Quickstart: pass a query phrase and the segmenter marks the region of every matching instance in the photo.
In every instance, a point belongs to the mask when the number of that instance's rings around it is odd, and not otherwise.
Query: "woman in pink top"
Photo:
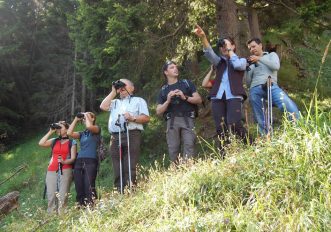
[[[75,140],[69,140],[67,133],[67,129],[69,128],[69,124],[61,120],[60,122],[52,124],[50,129],[39,142],[39,146],[44,147],[51,147],[52,151],[52,155],[47,171],[46,178],[46,182],[48,203],[48,207],[47,211],[50,213],[56,212],[61,215],[63,208],[67,205],[68,194],[70,190],[70,186],[72,179],[72,165],[75,159],[77,149]],[[59,138],[49,138],[55,131]]]

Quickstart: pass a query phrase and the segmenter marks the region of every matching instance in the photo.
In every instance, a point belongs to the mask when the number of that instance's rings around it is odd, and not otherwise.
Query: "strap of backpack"
[[[73,140],[71,139],[69,139],[69,158],[71,158],[71,150],[73,142]]]
[[[56,143],[59,139],[60,138],[55,138],[52,142],[51,146],[51,150],[50,157],[52,157],[53,151],[53,149]]]
[[[184,83],[186,88],[189,92],[191,94],[192,94],[192,90],[190,85],[189,84],[189,83],[187,79],[182,79],[184,80],[179,80]]]
[[[56,143],[59,139],[60,138],[55,138],[52,142],[51,147],[51,149],[52,151]]]
[[[166,90],[169,86],[170,85],[166,84],[162,86],[161,91],[161,95],[162,97],[166,97],[166,93],[165,95]]]

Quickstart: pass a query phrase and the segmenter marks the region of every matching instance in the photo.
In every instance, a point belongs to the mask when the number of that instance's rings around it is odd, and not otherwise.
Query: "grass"
[[[68,207],[68,212],[62,217],[51,217],[45,215],[46,201],[41,199],[44,175],[49,157],[49,151],[38,148],[36,138],[1,156],[1,169],[8,174],[17,164],[28,163],[29,166],[1,187],[1,194],[10,190],[19,189],[21,193],[20,202],[20,209],[7,216],[1,223],[1,229],[7,231],[56,231],[65,229],[67,231],[231,231],[331,231],[331,142],[331,113],[322,112],[316,117],[305,117],[295,125],[285,120],[275,134],[271,141],[260,140],[253,146],[247,146],[235,140],[227,149],[228,156],[224,161],[220,159],[213,146],[204,141],[204,157],[177,167],[168,167],[163,160],[141,167],[138,190],[131,194],[121,195],[111,192],[110,163],[106,162],[102,164],[99,183],[102,187],[102,197],[95,210],[78,211],[72,207]],[[71,206],[75,200],[71,194]],[[7,176],[2,173],[1,180]]]

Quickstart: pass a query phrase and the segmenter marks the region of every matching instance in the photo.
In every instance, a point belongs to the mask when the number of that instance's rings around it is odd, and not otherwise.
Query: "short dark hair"
[[[234,38],[230,36],[225,36],[227,37],[220,38],[217,40],[216,45],[217,48],[222,47],[224,44],[224,39],[228,40],[228,42],[229,40],[231,44],[236,46]],[[236,47],[234,50],[235,53],[236,49]]]
[[[163,72],[167,70],[169,65],[173,64],[177,65],[174,61],[170,60],[169,60],[165,62],[162,68],[162,73],[164,76],[165,77],[166,77],[165,73]]]
[[[250,38],[252,39],[248,40],[246,44],[248,45],[253,42],[256,42],[257,44],[261,44],[262,42],[260,38]]]

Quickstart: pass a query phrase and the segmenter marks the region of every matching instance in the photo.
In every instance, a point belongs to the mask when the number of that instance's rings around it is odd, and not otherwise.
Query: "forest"
[[[8,177],[13,169],[24,163],[23,173],[15,183],[7,183],[0,192],[2,196],[10,191],[24,189],[22,198],[26,205],[0,223],[0,228],[12,231],[20,229],[32,231],[54,231],[52,226],[58,230],[65,224],[69,230],[78,231],[287,231],[327,231],[331,229],[330,194],[330,159],[331,61],[329,50],[331,39],[331,0],[172,0],[0,0],[0,167],[3,171],[0,181]],[[33,188],[41,188],[44,176],[39,176],[40,161],[37,157],[20,159],[20,153],[39,154],[36,137],[45,132],[51,123],[61,120],[71,122],[77,112],[94,112],[98,115],[105,140],[109,140],[107,129],[108,114],[100,114],[99,104],[111,90],[112,82],[122,78],[130,79],[135,85],[135,94],[146,99],[152,117],[143,135],[141,165],[141,188],[131,197],[116,196],[110,200],[109,160],[101,165],[99,184],[105,187],[99,191],[108,199],[100,204],[98,214],[87,213],[79,216],[73,211],[68,217],[57,219],[49,224],[49,218],[44,218],[45,209],[39,209],[46,203],[36,197]],[[299,129],[292,128],[280,114],[275,114],[275,124],[279,130],[275,132],[275,139],[269,143],[246,147],[236,142],[228,150],[234,154],[220,164],[211,140],[214,134],[207,91],[201,87],[202,80],[210,69],[210,65],[204,55],[201,42],[193,32],[196,24],[202,27],[215,51],[217,38],[232,36],[237,44],[237,55],[248,58],[249,52],[246,43],[252,37],[262,38],[265,50],[276,51],[281,61],[281,67],[278,78],[282,88],[286,90],[297,104],[303,116]],[[165,142],[159,132],[165,130],[163,119],[155,115],[158,94],[165,81],[161,69],[166,60],[175,60],[180,68],[180,78],[192,80],[203,98],[197,122],[197,133],[200,138],[200,158],[212,154],[212,160],[207,159],[193,167],[185,166],[175,170],[168,167]],[[243,117],[246,125],[256,137],[256,128],[248,101],[244,104],[249,116]],[[178,188],[178,196],[174,193],[164,196],[163,191]],[[48,159],[46,150],[42,159],[46,166]],[[81,227],[72,222],[73,218],[79,220]],[[23,224],[15,222],[23,215]],[[127,222],[129,217],[133,218],[133,225]],[[162,185],[164,178],[169,185]],[[107,219],[117,219],[111,223]],[[207,173],[209,168],[214,174]],[[107,209],[103,204],[111,205]]]
[[[296,82],[294,88],[301,89],[314,88],[315,70],[309,70],[305,62],[318,63],[319,59],[310,61],[302,51],[301,46],[309,48],[315,53],[319,53],[314,43],[323,43],[322,37],[329,37],[330,25],[330,1],[313,1],[309,0],[297,1],[214,1],[210,0],[178,1],[78,1],[71,0],[42,1],[0,1],[0,11],[1,29],[0,33],[1,49],[0,55],[2,61],[0,66],[1,84],[0,98],[1,106],[0,139],[1,149],[36,130],[43,128],[50,123],[61,119],[68,120],[78,111],[98,111],[100,99],[110,91],[111,82],[124,77],[131,79],[136,85],[136,94],[147,98],[149,104],[155,104],[157,94],[163,82],[161,71],[162,64],[168,59],[173,59],[182,65],[182,78],[190,77],[198,87],[208,67],[202,53],[202,47],[192,31],[197,23],[205,29],[212,44],[220,37],[227,35],[235,36],[239,49],[239,55],[248,56],[248,50],[245,44],[250,37],[261,37],[269,46],[277,47],[283,63],[288,63],[292,83]],[[330,75],[326,66],[322,79],[329,79]],[[328,94],[328,90],[322,90],[321,96]],[[302,79],[307,86],[301,86]]]

